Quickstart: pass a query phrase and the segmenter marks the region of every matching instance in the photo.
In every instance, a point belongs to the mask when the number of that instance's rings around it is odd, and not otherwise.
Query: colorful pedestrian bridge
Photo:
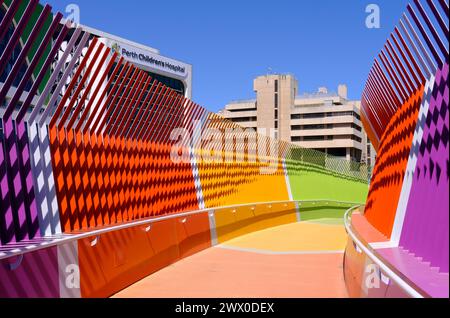
[[[443,0],[414,1],[408,8],[371,68],[362,98],[362,121],[379,155],[373,173],[366,166],[248,132],[180,95],[137,68],[81,27],[62,21],[62,15],[35,0],[0,0],[0,119],[0,297],[279,297],[448,297],[449,205],[448,189],[449,163],[448,3]]]

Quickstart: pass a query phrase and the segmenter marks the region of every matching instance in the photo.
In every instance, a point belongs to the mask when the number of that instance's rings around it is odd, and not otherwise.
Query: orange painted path
[[[277,298],[281,297],[294,298],[340,298],[348,296],[346,290],[342,272],[343,252],[346,242],[345,230],[341,224],[335,224],[302,222],[283,226],[247,235],[189,257],[158,272],[133,285],[114,296],[120,298],[268,298]]]

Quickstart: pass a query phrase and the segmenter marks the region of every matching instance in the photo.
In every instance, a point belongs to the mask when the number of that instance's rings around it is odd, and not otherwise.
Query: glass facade
[[[180,94],[184,96],[185,96],[186,90],[184,83],[180,80],[172,78],[158,74],[151,72],[146,72],[154,79],[171,88]]]
[[[157,81],[173,89],[184,96],[184,84],[180,81],[155,74],[148,72],[152,78],[152,80],[149,86],[142,88],[145,90],[143,94],[143,100],[147,97],[154,82]],[[111,106],[114,109],[121,106],[117,105],[129,87],[136,84],[131,73],[130,76],[125,79],[125,83],[122,90],[119,91],[115,91],[115,104]],[[154,97],[154,99],[152,95],[149,99],[155,101],[151,104],[145,106],[151,109],[149,116],[150,120],[156,115],[156,110],[154,110],[155,102],[159,100],[158,96]],[[177,117],[180,119],[182,115],[180,114],[176,108],[167,106],[166,113],[173,118]],[[136,106],[134,113],[132,116],[131,125],[134,123],[141,107],[143,106],[141,102],[140,104]],[[111,92],[114,85],[122,68],[121,66],[119,70],[116,74],[116,77],[114,81],[112,81],[111,86],[107,89]],[[162,90],[156,91],[158,92],[153,91],[152,94],[160,94]],[[114,111],[110,111],[110,117],[114,115]],[[124,98],[123,102],[127,102],[129,97]],[[113,67],[110,72],[110,76],[111,75],[115,67]],[[143,91],[141,90],[137,92],[140,94]],[[110,119],[108,117],[108,122]]]
[[[18,43],[13,51],[4,71],[0,76],[0,82],[5,82],[9,73],[10,73],[21,51],[21,45],[22,44]],[[14,27],[10,27],[3,38],[0,41],[0,56],[2,55],[14,31]],[[21,67],[18,75],[13,82],[13,87],[17,87],[19,84],[25,73],[27,68],[26,64],[21,66]],[[5,13],[3,7],[0,7],[0,21],[3,20]],[[29,91],[32,84],[30,80],[25,87],[25,91]]]

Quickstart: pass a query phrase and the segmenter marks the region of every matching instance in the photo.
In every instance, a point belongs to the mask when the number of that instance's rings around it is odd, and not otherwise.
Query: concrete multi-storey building
[[[298,95],[298,82],[293,75],[266,75],[258,77],[254,80],[254,89],[256,93],[256,99],[252,100],[230,102],[219,114],[244,127],[262,131],[271,132],[273,137],[290,142],[302,147],[318,150],[333,156],[356,160],[373,166],[376,154],[364,130],[360,115],[361,102],[348,100],[346,85],[340,85],[337,93],[331,93],[325,88],[319,88],[318,93]]]

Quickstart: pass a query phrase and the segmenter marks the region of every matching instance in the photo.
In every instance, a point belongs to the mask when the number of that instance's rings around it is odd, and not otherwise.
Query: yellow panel
[[[260,169],[266,165],[259,162],[226,162],[210,164],[201,160],[201,151],[197,149],[196,153],[199,171],[199,175],[206,208],[236,205],[249,203],[290,200],[289,199],[284,171],[280,162],[278,164],[278,169],[272,174],[262,174]]]
[[[266,205],[239,207],[240,208],[230,209],[216,210],[215,217],[217,238],[219,243],[222,243],[237,237],[276,226],[286,224],[297,222],[296,208],[294,203],[289,203],[287,204],[282,204]]]

